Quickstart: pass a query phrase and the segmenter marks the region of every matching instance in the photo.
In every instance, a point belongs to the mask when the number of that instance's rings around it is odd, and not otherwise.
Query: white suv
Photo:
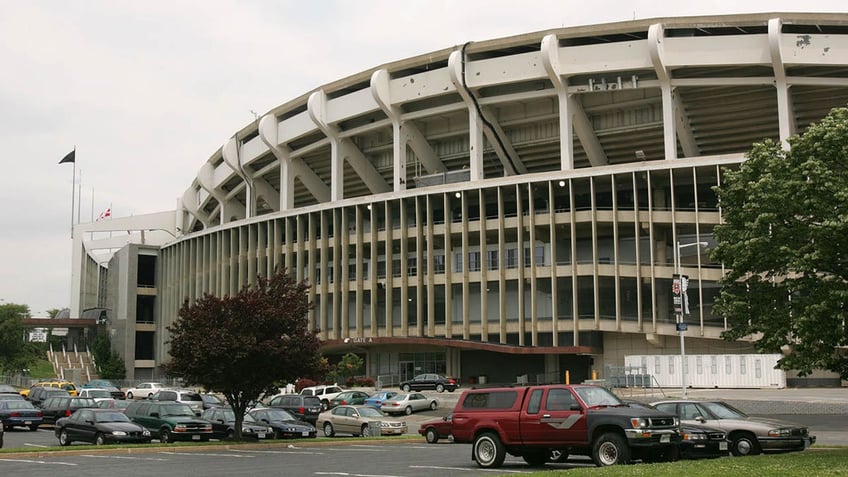
[[[300,394],[306,396],[314,396],[319,398],[321,402],[322,411],[329,409],[329,404],[331,400],[344,391],[344,390],[337,385],[318,385],[305,388],[301,390]]]

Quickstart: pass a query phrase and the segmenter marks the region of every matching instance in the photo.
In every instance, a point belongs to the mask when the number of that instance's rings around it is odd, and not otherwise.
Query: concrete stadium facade
[[[403,379],[419,372],[443,372],[471,380],[482,377],[494,382],[577,380],[603,374],[604,366],[623,364],[625,355],[680,353],[672,302],[672,276],[677,270],[690,277],[687,351],[698,354],[751,353],[751,343],[720,340],[727,323],[710,311],[724,269],[706,253],[721,215],[712,187],[721,183],[724,168],[738,167],[752,144],[767,138],[783,142],[848,101],[848,14],[771,14],[669,18],[559,29],[462,45],[383,65],[324,86],[277,107],[236,133],[203,164],[174,211],[77,225],[74,237],[72,315],[93,307],[108,307],[113,347],[127,359],[129,378],[154,378],[167,357],[167,331],[184,299],[231,294],[282,267],[311,284],[309,324],[319,331],[326,354],[361,353],[366,359],[368,375]],[[129,237],[92,238],[109,230],[134,231]],[[833,380],[827,373],[811,379]]]

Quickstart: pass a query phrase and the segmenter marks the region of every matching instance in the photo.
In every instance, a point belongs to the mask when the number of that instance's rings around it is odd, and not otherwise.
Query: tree
[[[29,306],[11,303],[0,304],[0,373],[15,373],[28,367],[36,358],[35,350],[31,343],[26,339],[28,330],[23,323],[23,319],[30,316]]]
[[[337,364],[334,372],[332,372],[334,380],[340,383],[346,383],[348,379],[351,379],[358,374],[364,365],[364,361],[361,357],[354,353],[346,353]]]
[[[723,278],[721,291],[712,310],[728,320],[729,328],[722,336],[729,341],[753,336],[755,349],[761,352],[785,353],[778,365],[783,369],[795,369],[802,377],[817,369],[832,370],[848,380],[848,359],[842,351],[848,343],[846,325],[848,298],[848,108],[836,108],[819,123],[811,125],[805,133],[789,140],[790,150],[785,150],[771,140],[755,144],[737,171],[725,171],[724,183],[716,189],[725,223],[715,228],[716,247],[711,254],[731,269]]]
[[[110,338],[106,335],[101,335],[96,337],[92,346],[92,353],[99,377],[105,379],[124,379],[126,376],[126,369],[125,362],[121,356],[116,352],[112,351]]]
[[[166,372],[187,382],[220,392],[225,396],[235,415],[235,438],[240,440],[242,419],[250,403],[276,391],[276,383],[294,382],[297,377],[316,375],[320,369],[319,341],[316,332],[309,329],[306,314],[310,308],[307,295],[308,285],[304,282],[298,283],[283,271],[278,271],[269,278],[259,276],[256,286],[246,288],[234,296],[217,297],[207,294],[191,305],[187,299],[180,310],[177,320],[167,328],[170,333],[171,361],[165,365]]]

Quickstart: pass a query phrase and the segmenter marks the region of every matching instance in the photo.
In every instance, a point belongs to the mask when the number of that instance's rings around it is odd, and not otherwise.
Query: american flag
[[[101,213],[98,217],[97,219],[98,221],[104,219],[110,218],[111,216],[111,208],[108,208],[102,212]]]

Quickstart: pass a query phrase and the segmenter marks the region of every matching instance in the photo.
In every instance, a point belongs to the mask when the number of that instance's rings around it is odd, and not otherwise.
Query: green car
[[[187,404],[166,401],[156,402],[146,400],[133,402],[127,407],[125,414],[133,421],[147,428],[153,437],[164,443],[170,443],[176,441],[208,441],[212,436],[212,422],[197,417],[195,413]]]

